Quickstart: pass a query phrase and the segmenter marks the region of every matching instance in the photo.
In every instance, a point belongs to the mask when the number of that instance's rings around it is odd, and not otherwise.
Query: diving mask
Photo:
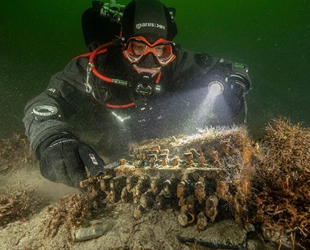
[[[173,61],[176,57],[173,53],[173,42],[169,41],[166,40],[162,38],[158,39],[155,43],[152,44],[147,41],[144,37],[140,36],[136,37],[134,37],[130,38],[126,44],[124,51],[123,49],[123,54],[131,63],[135,64],[139,62],[142,58],[150,53],[152,53],[157,60],[160,65],[164,66],[168,64]]]

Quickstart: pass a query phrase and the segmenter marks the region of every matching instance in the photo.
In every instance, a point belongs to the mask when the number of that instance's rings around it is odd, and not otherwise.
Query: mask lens
[[[128,46],[127,50],[125,52],[125,56],[126,54],[130,62],[134,63],[139,61],[140,59],[144,54],[146,49],[147,49],[147,45],[141,42],[135,41],[131,41]]]
[[[172,46],[169,44],[161,44],[156,46],[155,46],[154,50],[157,58],[160,63],[160,64],[165,65],[171,61],[175,58],[175,56],[172,51]]]
[[[135,56],[142,56],[140,55],[144,54],[145,50],[147,49],[147,45],[146,45],[143,43],[135,41],[134,40],[131,44],[132,50]]]

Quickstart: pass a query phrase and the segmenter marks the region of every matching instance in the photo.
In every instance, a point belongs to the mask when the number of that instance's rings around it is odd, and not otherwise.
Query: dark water
[[[248,63],[253,85],[253,89],[248,96],[248,126],[253,134],[257,134],[271,119],[280,115],[290,117],[293,123],[301,122],[305,126],[310,126],[310,95],[310,21],[309,17],[310,1],[306,0],[258,0],[254,1],[246,0],[193,0],[189,1],[163,0],[166,5],[175,7],[177,11],[176,21],[178,25],[179,33],[175,40],[186,48],[201,52],[206,52],[214,56],[219,56],[229,60]],[[23,107],[28,100],[44,90],[52,74],[62,69],[74,56],[84,52],[84,44],[80,22],[80,16],[85,9],[91,6],[91,1],[56,0],[52,1],[27,0],[2,1],[0,11],[0,91],[1,95],[0,104],[0,139],[9,136],[14,132],[24,133],[22,121],[23,113]],[[122,0],[117,3],[127,4],[129,1]]]

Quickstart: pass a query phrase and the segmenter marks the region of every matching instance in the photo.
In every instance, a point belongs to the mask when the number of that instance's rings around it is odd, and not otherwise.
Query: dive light
[[[212,97],[216,97],[220,95],[224,92],[225,88],[226,85],[227,87],[228,80],[228,76],[227,72],[223,71],[224,72],[218,71],[217,72],[213,72],[213,73],[207,80],[208,94]]]
[[[220,59],[218,64],[211,69],[208,73],[206,78],[204,80],[205,87],[206,85],[208,89],[208,95],[211,97],[216,97],[220,95],[224,92],[227,87],[229,79],[230,79],[231,71],[231,66],[222,59]]]
[[[211,96],[215,97],[222,94],[224,90],[224,85],[221,81],[215,80],[210,82],[209,81],[208,88],[209,92]]]

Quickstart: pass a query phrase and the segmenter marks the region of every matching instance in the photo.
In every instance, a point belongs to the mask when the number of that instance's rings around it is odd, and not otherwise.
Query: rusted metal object
[[[233,178],[240,178],[242,169],[238,166],[244,164],[239,152],[243,151],[243,144],[239,143],[237,148],[233,148],[229,140],[242,141],[245,137],[238,130],[233,135],[225,136],[225,132],[214,139],[204,135],[200,138],[184,139],[172,138],[172,140],[152,141],[131,148],[129,154],[131,158],[127,160],[123,159],[117,164],[105,171],[105,175],[97,178],[91,177],[81,183],[81,187],[93,188],[98,185],[101,192],[106,194],[108,202],[131,202],[135,206],[133,218],[140,219],[149,209],[171,209],[179,211],[178,220],[181,226],[185,227],[196,223],[198,230],[204,230],[209,222],[215,222],[221,209],[220,202],[226,206],[234,202],[241,189],[237,185],[243,181],[234,181]],[[231,215],[240,217],[241,210],[239,215]],[[240,163],[236,160],[240,158]]]

